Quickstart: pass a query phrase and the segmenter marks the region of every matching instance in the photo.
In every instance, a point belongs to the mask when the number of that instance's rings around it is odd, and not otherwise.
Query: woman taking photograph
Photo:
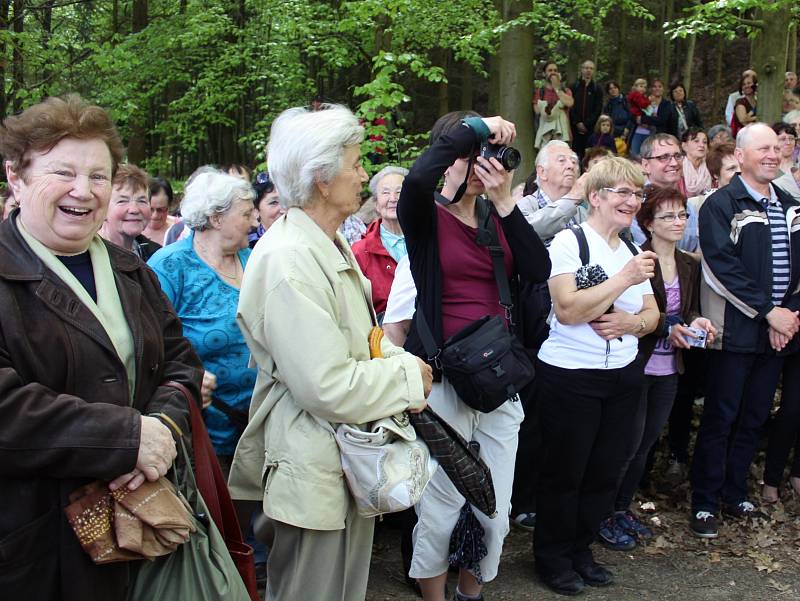
[[[587,221],[579,226],[586,241],[586,267],[580,255],[579,232],[565,230],[555,236],[549,250],[552,263],[549,285],[554,311],[549,337],[541,347],[536,365],[539,420],[543,437],[534,549],[537,571],[546,585],[559,594],[579,594],[585,586],[606,586],[613,582],[613,573],[595,562],[589,545],[595,540],[598,524],[613,504],[621,471],[633,453],[636,442],[632,436],[643,383],[642,366],[636,360],[639,340],[658,326],[659,313],[649,280],[654,274],[656,254],[650,250],[635,254],[618,234],[629,227],[642,202],[643,176],[637,166],[622,158],[612,157],[597,164],[586,176],[586,190],[591,212]]]
[[[112,491],[123,486],[133,489],[166,474],[177,454],[172,434],[158,414],[188,430],[188,399],[164,383],[172,379],[198,395],[202,368],[188,341],[181,334],[181,324],[161,291],[156,277],[137,256],[103,240],[96,234],[105,219],[112,191],[111,182],[123,153],[122,142],[108,112],[73,95],[61,99],[50,98],[6,119],[0,129],[0,145],[9,185],[20,205],[0,227],[0,391],[0,547],[0,590],[4,599],[79,601],[125,601],[130,583],[132,561],[96,566],[67,522],[64,510],[73,491],[95,480],[109,481]]]
[[[700,268],[699,261],[676,247],[683,236],[688,217],[686,199],[677,189],[652,187],[636,218],[647,238],[641,250],[655,252],[658,256],[651,284],[659,312],[656,330],[639,340],[639,360],[644,364],[645,382],[632,433],[635,453],[623,473],[620,487],[616,498],[614,515],[601,524],[599,535],[602,542],[614,550],[626,550],[635,546],[635,539],[650,536],[651,532],[629,508],[645,470],[648,456],[669,418],[678,387],[678,374],[683,372],[683,357],[680,349],[687,349],[696,344],[697,337],[689,328],[705,332],[707,345],[713,343],[716,331],[709,320],[699,316],[699,286]]]
[[[267,598],[273,601],[295,601],[299,599],[329,599],[363,601],[366,593],[374,520],[359,515],[344,478],[336,440],[320,422],[363,424],[408,411],[422,411],[430,390],[431,370],[423,361],[382,339],[383,360],[370,360],[368,337],[376,317],[368,296],[368,284],[338,226],[358,209],[367,175],[362,166],[360,147],[365,133],[355,116],[344,106],[329,105],[315,112],[300,108],[286,110],[273,122],[268,149],[270,174],[288,211],[255,247],[244,278],[237,319],[258,370],[248,426],[238,445],[229,482],[233,498],[261,502],[264,512],[274,523],[275,535],[267,563]]]
[[[478,195],[486,193],[503,255],[507,275],[523,282],[544,282],[551,268],[544,245],[531,228],[511,197],[512,172],[506,172],[497,160],[476,156],[480,145],[488,140],[495,144],[510,144],[515,136],[515,125],[499,117],[483,119],[470,111],[445,114],[433,125],[430,148],[417,159],[405,180],[398,205],[398,217],[406,237],[412,274],[418,289],[417,308],[405,347],[419,357],[428,357],[419,334],[418,317],[423,312],[437,347],[468,325],[485,316],[504,315],[488,249],[476,243],[477,228],[476,203]],[[455,599],[480,599],[483,584],[496,577],[503,541],[509,529],[510,500],[519,426],[524,414],[519,402],[507,401],[489,414],[474,410],[459,397],[447,378],[438,373],[429,401],[431,407],[466,439],[480,444],[480,455],[492,471],[498,514],[492,519],[473,508],[473,512],[483,528],[487,553],[477,574],[461,568]],[[417,506],[418,522],[414,532],[414,551],[409,575],[418,580],[425,601],[443,601],[447,576],[450,537],[465,502],[441,468],[434,475]],[[443,175],[445,183],[440,195],[435,188]]]
[[[158,277],[164,292],[174,307],[183,324],[184,334],[191,342],[203,362],[205,369],[202,393],[205,420],[212,443],[224,473],[228,474],[236,445],[245,423],[255,380],[255,369],[249,368],[247,346],[235,320],[244,269],[250,254],[247,237],[254,220],[253,191],[251,185],[240,178],[221,172],[209,172],[198,175],[186,188],[181,207],[182,220],[191,231],[191,235],[157,251],[148,263]]]

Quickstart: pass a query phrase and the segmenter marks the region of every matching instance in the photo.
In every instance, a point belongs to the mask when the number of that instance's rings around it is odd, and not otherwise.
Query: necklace
[[[229,275],[221,271],[221,269],[212,265],[212,269],[213,269],[218,273],[227,279],[231,279],[234,280],[238,279],[239,266],[239,262],[240,261],[236,260],[234,266],[235,270],[233,275]]]

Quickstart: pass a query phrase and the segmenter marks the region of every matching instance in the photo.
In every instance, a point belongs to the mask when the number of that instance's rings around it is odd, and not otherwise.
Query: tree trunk
[[[718,36],[716,46],[716,56],[712,106],[712,115],[714,115],[714,121],[718,118],[724,122],[724,110],[725,108],[721,102],[720,93],[722,86],[723,60],[724,55],[725,39],[723,36]]]
[[[517,135],[515,145],[522,153],[522,162],[515,172],[514,184],[524,181],[533,170],[535,157],[533,145],[534,135],[530,101],[534,86],[532,69],[534,46],[534,33],[531,28],[516,26],[502,34],[498,51],[499,83],[498,114],[515,123]],[[523,0],[503,0],[503,20],[508,21],[516,18],[530,7],[530,3]]]
[[[17,90],[21,90],[25,88],[24,68],[24,59],[21,44],[21,37],[24,32],[24,20],[25,0],[13,0],[13,21],[14,41],[12,57],[12,72],[13,88]],[[13,98],[13,108],[14,112],[19,112],[22,108],[22,100],[20,96],[15,94]]]
[[[474,94],[474,87],[473,83],[474,71],[472,66],[469,62],[465,61],[461,63],[461,99],[460,106],[461,110],[473,110]]]
[[[688,99],[691,93],[692,75],[692,71],[697,40],[695,35],[691,35],[687,42],[687,47],[682,72],[682,80],[687,97]]]
[[[619,85],[623,94],[627,88],[623,82],[625,71],[627,52],[627,45],[628,15],[622,10],[619,19],[619,34],[617,46],[620,50],[617,53],[616,76],[616,80]]]
[[[499,48],[497,53],[489,56],[489,66],[488,70],[489,74],[488,80],[489,94],[487,111],[489,115],[498,115],[500,112],[501,90],[499,78],[501,58],[499,57],[500,51]],[[531,89],[532,96],[532,88]]]
[[[5,118],[8,111],[8,101],[5,89],[6,74],[8,65],[7,62],[7,41],[8,20],[10,4],[10,0],[0,0],[0,83],[0,113],[0,118]]]
[[[673,53],[675,42],[662,33],[664,40],[665,47],[664,50],[663,62],[660,68],[660,76],[668,85],[670,78],[670,73],[672,69]],[[665,8],[664,9],[665,21],[672,21],[674,17],[674,0],[664,0]]]
[[[146,145],[145,106],[137,106],[133,110],[129,124],[129,135],[127,155],[129,162],[137,165],[143,162],[146,157]],[[148,0],[134,0],[132,13],[131,32],[133,34],[140,32],[146,28],[148,23]]]
[[[440,116],[450,112],[449,103],[449,89],[447,77],[451,60],[451,51],[447,49],[441,49],[435,53],[435,60],[444,71],[446,79],[436,84],[437,96],[437,114]]]
[[[788,38],[788,43],[787,58],[786,71],[797,72],[798,35],[797,23],[793,22],[789,25]]]
[[[758,17],[763,23],[763,27],[752,43],[753,66],[758,74],[758,100],[757,113],[759,121],[771,124],[780,120],[782,109],[784,74],[787,60],[788,40],[787,30],[791,21],[791,10],[788,4],[775,3],[771,6],[765,2],[762,8],[758,10]]]

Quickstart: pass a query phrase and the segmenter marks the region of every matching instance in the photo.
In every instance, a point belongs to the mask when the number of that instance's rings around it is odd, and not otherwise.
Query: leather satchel
[[[155,482],[145,482],[135,490],[131,491],[126,486],[111,492],[106,482],[96,481],[78,489],[70,495],[70,504],[64,510],[70,525],[76,534],[83,549],[96,564],[101,564],[142,559],[151,559],[171,553],[188,540],[190,534],[196,531],[189,506],[170,481],[163,477]]]

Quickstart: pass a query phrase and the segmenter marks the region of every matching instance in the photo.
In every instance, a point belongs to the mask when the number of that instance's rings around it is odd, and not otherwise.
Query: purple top
[[[439,253],[442,273],[442,302],[443,336],[445,340],[474,321],[488,315],[504,315],[504,311],[499,302],[499,295],[492,267],[491,256],[487,247],[477,245],[475,241],[477,230],[465,224],[437,203]],[[504,232],[498,219],[493,216],[500,243],[503,248],[505,265],[507,274],[514,273],[511,251],[505,238]]]
[[[673,374],[677,372],[676,353],[676,349],[672,347],[667,337],[658,340],[651,356],[645,368],[645,374],[652,376],[664,376]],[[676,315],[680,313],[680,304],[681,304],[679,279],[675,277],[674,281],[670,283],[665,283],[666,301],[666,315]]]

